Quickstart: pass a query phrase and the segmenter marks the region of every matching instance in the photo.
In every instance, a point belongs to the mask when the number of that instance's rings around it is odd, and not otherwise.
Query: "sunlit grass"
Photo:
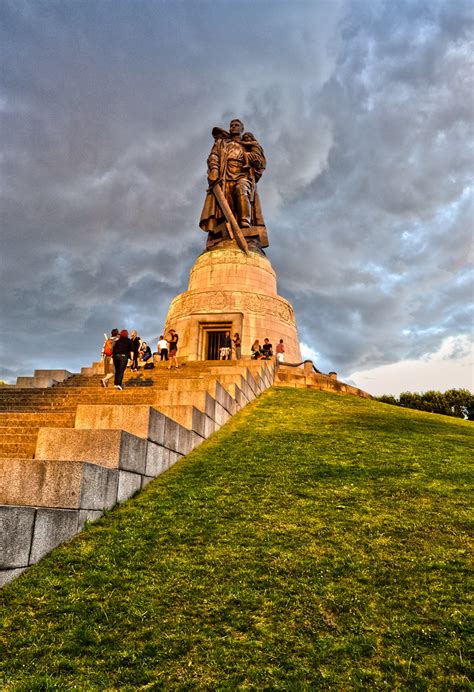
[[[472,423],[388,406],[376,402],[310,391],[273,389],[244,409],[227,426],[134,499],[116,509],[2,591],[5,653],[2,664],[5,689],[353,689],[469,689],[469,520],[467,496],[471,479],[467,463],[472,456]]]

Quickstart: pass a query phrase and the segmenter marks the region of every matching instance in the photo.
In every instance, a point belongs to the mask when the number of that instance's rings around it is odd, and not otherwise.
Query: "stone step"
[[[197,373],[210,375],[217,370],[219,371],[219,366],[213,365],[195,367],[191,367],[187,364],[180,366],[178,369],[165,367],[156,367],[151,370],[140,369],[139,373],[133,373],[126,371],[124,375],[124,383],[136,381],[138,383],[140,379],[146,382],[154,381],[159,381],[165,377],[175,377],[186,376],[186,373]],[[78,385],[87,386],[99,386],[103,376],[101,373],[89,376],[74,376],[63,382],[59,383],[53,387],[56,390],[67,389]],[[227,368],[232,367],[227,364]]]
[[[100,387],[96,388],[72,388],[67,393],[55,394],[53,390],[48,396],[37,396],[33,393],[12,397],[5,397],[2,401],[0,398],[0,405],[29,404],[35,405],[48,404],[66,404],[83,397],[88,398],[100,398],[108,397],[123,398],[127,397],[132,398],[145,398],[151,395],[155,392],[165,391],[175,383],[179,383],[181,389],[185,387],[186,382],[199,382],[214,385],[216,378],[186,377],[167,381],[166,386],[142,387],[126,387],[121,391],[117,390],[112,387],[104,388]],[[232,377],[230,374],[224,377]]]
[[[196,433],[206,439],[221,426],[217,422],[195,407],[191,405],[160,405],[159,411],[168,417],[172,419],[184,427]]]
[[[0,458],[33,458],[35,453],[36,445],[36,438],[34,442],[20,443],[21,442],[13,443],[4,443],[0,441]]]
[[[191,404],[164,405],[160,404],[159,408],[138,405],[126,406],[127,405],[117,406],[78,405],[76,417],[76,429],[118,429],[125,430],[135,435],[149,439],[164,445],[170,445],[170,440],[165,437],[167,418],[171,419],[188,430],[196,433],[202,438],[206,438],[221,426],[218,422]]]
[[[225,373],[218,376],[218,381],[224,386],[229,384],[233,384],[238,383],[243,380],[243,381],[248,382],[248,370],[243,372],[231,373]],[[254,381],[256,378],[252,375],[250,375]]]
[[[3,405],[19,403],[27,403],[38,404],[56,402],[67,402],[67,397],[62,394],[60,395],[56,395],[52,394],[46,397],[38,397],[33,394],[29,394],[25,393],[20,396],[19,395],[6,397],[0,397],[0,405],[4,406]]]
[[[181,364],[186,367],[198,369],[202,367],[227,367],[230,365],[243,364],[250,363],[252,359],[246,359],[242,358],[239,360],[234,359],[230,360],[208,360],[204,361],[198,360],[189,361],[185,361]]]
[[[29,400],[48,400],[52,398],[67,397],[76,392],[90,391],[92,389],[101,389],[101,376],[94,378],[86,378],[76,382],[73,377],[52,388],[44,389],[25,388],[21,389],[16,388],[5,392],[0,391],[0,402],[13,399],[23,400],[26,396]],[[146,387],[154,387],[165,388],[170,381],[198,377],[212,380],[221,372],[228,374],[245,373],[246,368],[231,368],[227,366],[223,368],[214,368],[215,372],[204,372],[197,369],[189,369],[185,371],[171,371],[171,373],[153,375],[142,380],[134,376],[124,379],[124,389],[140,389]],[[108,389],[113,390],[113,381],[110,381]]]
[[[78,388],[101,388],[101,377],[93,380],[77,382],[71,382],[67,381],[60,385],[53,387],[51,391],[60,392],[68,392],[73,389]],[[158,386],[163,383],[169,378],[166,374],[162,377],[148,378],[123,378],[123,384],[127,387],[145,387]],[[114,380],[109,380],[108,388],[113,388],[114,384]]]
[[[239,409],[243,407],[253,399],[253,394],[245,381],[239,383],[227,384],[226,389],[231,397],[236,401],[237,408]]]
[[[25,393],[20,396],[19,395],[8,397],[0,397],[0,405],[4,405],[10,403],[29,402],[41,404],[42,403],[60,402],[64,402],[68,399],[64,394],[56,395],[51,394],[46,397],[38,397],[33,394]]]
[[[32,421],[20,423],[17,420],[14,425],[0,425],[0,457],[25,457],[30,458],[34,456],[38,434],[40,427],[37,422]],[[59,424],[63,425],[62,420]],[[49,422],[50,427],[53,423]]]
[[[25,426],[32,425],[40,427],[51,425],[55,427],[73,427],[74,423],[74,414],[70,413],[34,413],[16,412],[10,413],[0,412],[0,426]]]
[[[166,449],[180,456],[188,454],[192,449],[204,440],[201,436],[177,423],[151,407],[144,406],[124,415],[123,407],[102,407],[113,410],[100,412],[94,411],[86,412],[82,418],[78,417],[78,427],[71,429],[44,428],[39,431],[35,455],[35,459],[48,460],[66,460],[85,461],[107,467],[147,476],[158,475],[147,470],[154,463],[157,454]],[[79,427],[83,423],[86,427]]]
[[[100,380],[93,386],[89,384],[72,386],[64,386],[41,390],[30,389],[28,390],[15,390],[7,394],[0,395],[0,401],[13,400],[22,400],[26,399],[38,401],[43,401],[66,399],[79,393],[84,393],[89,394],[103,390],[110,391],[119,391],[114,388],[113,381],[110,381],[106,388],[101,387]],[[144,385],[133,380],[123,383],[123,391],[131,391],[142,392],[147,389],[165,389],[170,382],[197,378],[209,381],[213,381],[218,378],[214,375],[204,375],[193,372],[188,372],[175,377],[166,375],[162,378]]]
[[[67,396],[64,392],[55,388],[41,389],[36,389],[32,388],[26,389],[10,389],[5,392],[2,387],[0,390],[0,400],[12,398],[33,397],[36,399],[47,399],[54,395],[56,397],[61,396]]]
[[[113,470],[85,462],[76,461],[52,460],[20,459],[5,458],[0,461],[0,505],[19,505],[71,509],[103,510],[112,507],[117,501],[118,474]]]
[[[124,400],[137,401],[146,400],[151,397],[162,392],[168,391],[168,388],[149,388],[149,389],[138,391],[125,391],[112,390],[108,392],[101,390],[87,392],[77,392],[65,399],[54,399],[37,401],[28,398],[22,399],[18,399],[0,402],[0,412],[4,411],[10,407],[17,407],[21,406],[25,407],[25,413],[30,409],[31,414],[35,412],[36,407],[41,407],[58,408],[62,407],[73,406],[82,399],[103,401],[108,400],[115,401]]]
[[[30,427],[26,429],[19,427],[10,427],[2,426],[0,429],[0,442],[6,444],[20,442],[20,443],[33,442],[36,440],[39,428]]]
[[[54,548],[75,535],[82,528],[87,516],[80,522],[81,510],[71,510],[46,508],[26,506],[2,505],[0,509],[0,519],[5,529],[0,538],[0,550],[3,557],[0,573],[0,587],[20,575],[30,565],[38,561]]]
[[[6,388],[2,387],[0,389],[0,396],[9,394],[13,395],[24,392],[33,392],[39,396],[46,395],[53,390],[57,392],[60,386],[59,383],[57,386],[48,388],[38,388],[26,386],[24,387],[15,386]]]
[[[225,385],[221,384],[220,380],[213,380],[209,381],[204,379],[196,378],[189,378],[185,380],[175,381],[169,384],[167,392],[192,392],[207,391],[223,406],[232,414],[236,413],[236,405],[235,400],[228,392]],[[246,380],[242,382],[242,377],[239,376],[233,380],[240,386],[246,387],[248,391],[246,394],[249,399],[255,398],[251,392]]]
[[[61,413],[74,413],[76,406],[74,405],[63,406],[53,405],[26,406],[21,404],[14,404],[12,405],[8,405],[0,406],[0,413],[15,413],[15,414],[28,412],[35,413],[35,412],[42,413],[58,412]]]
[[[36,448],[35,459],[48,460],[84,461],[109,468],[115,468],[139,474],[144,474],[146,465],[147,444],[145,440],[122,430],[82,430],[62,428],[42,428],[39,433]]]

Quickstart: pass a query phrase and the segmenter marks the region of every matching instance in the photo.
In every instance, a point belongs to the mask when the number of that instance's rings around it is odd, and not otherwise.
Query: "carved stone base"
[[[205,360],[207,355],[206,335],[209,329],[223,329],[239,333],[242,340],[242,356],[248,356],[254,339],[259,339],[261,344],[267,336],[275,349],[279,340],[283,339],[285,347],[285,361],[290,362],[301,362],[301,356],[295,319],[293,309],[289,302],[277,295],[275,272],[267,258],[253,251],[248,255],[233,247],[220,247],[214,250],[203,253],[197,260],[190,273],[188,290],[174,298],[169,308],[165,329],[174,328],[179,335],[178,356],[185,360]]]

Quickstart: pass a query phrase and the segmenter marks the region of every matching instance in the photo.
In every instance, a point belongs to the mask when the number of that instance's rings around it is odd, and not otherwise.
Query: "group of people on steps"
[[[251,358],[258,360],[263,359],[267,360],[273,356],[273,347],[268,338],[264,338],[264,343],[260,346],[260,342],[257,338],[252,345],[251,350]],[[277,361],[281,363],[284,362],[285,349],[283,339],[280,339],[275,349]]]
[[[105,339],[102,350],[102,356],[104,363],[104,376],[101,380],[102,387],[108,387],[110,380],[114,379],[114,389],[123,390],[123,378],[129,361],[132,372],[138,372],[140,359],[144,364],[145,369],[149,364],[153,367],[152,361],[153,355],[148,344],[140,339],[134,329],[129,336],[127,329],[120,331],[115,327],[111,332],[111,336]],[[175,330],[171,329],[167,340],[162,334],[158,343],[158,353],[161,359],[169,362],[168,368],[174,367],[178,369],[177,353],[179,337]]]
[[[123,390],[123,376],[130,361],[131,372],[139,372],[139,361],[143,362],[145,368],[153,367],[153,355],[148,344],[140,339],[135,330],[130,333],[125,329],[120,331],[115,327],[111,332],[111,336],[105,339],[102,350],[102,356],[104,363],[104,376],[101,380],[102,387],[107,388],[110,381],[114,378],[114,389]],[[160,360],[168,362],[168,369],[179,368],[177,357],[179,336],[174,329],[169,329],[168,339],[161,335],[157,345],[156,355],[160,356]],[[241,359],[241,338],[237,332],[232,339],[230,333],[226,330],[219,354],[220,360],[231,360],[233,351],[237,360]],[[268,338],[265,338],[262,346],[257,338],[251,346],[251,359],[270,359],[273,355],[273,347]],[[281,338],[276,348],[276,357],[279,362],[284,362],[285,349]]]

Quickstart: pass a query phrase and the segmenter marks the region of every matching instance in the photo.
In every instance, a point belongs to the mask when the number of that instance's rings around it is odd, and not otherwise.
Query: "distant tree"
[[[443,393],[438,391],[431,390],[424,393],[402,392],[398,399],[391,395],[384,395],[376,398],[381,402],[419,410],[472,420],[474,420],[474,395],[466,389],[451,389]]]
[[[376,400],[385,403],[393,405],[400,405],[398,400],[392,395],[383,395],[379,397],[376,397]]]
[[[447,415],[454,415],[446,399],[444,394],[438,391],[434,391],[430,390],[421,395],[421,400],[423,409],[429,412]]]
[[[402,392],[399,397],[399,405],[403,407],[416,409],[419,410],[425,410],[424,406],[422,401],[421,394],[417,393],[407,392]]]

